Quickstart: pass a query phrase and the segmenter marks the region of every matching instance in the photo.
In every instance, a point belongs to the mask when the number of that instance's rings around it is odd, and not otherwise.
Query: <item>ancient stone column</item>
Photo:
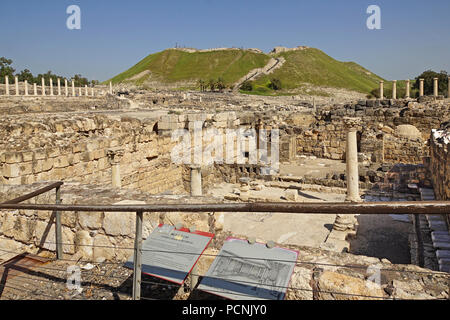
[[[73,79],[72,82],[72,96],[75,97],[75,85]]]
[[[112,83],[111,81],[110,84],[110,94],[113,94]]]
[[[419,80],[419,95],[421,98],[424,94],[424,79],[422,78],[420,79]]]
[[[79,88],[79,95],[81,98],[82,94],[82,90],[80,86]]]
[[[392,98],[393,99],[397,99],[397,80],[393,80]]]
[[[191,171],[191,182],[190,184],[191,188],[191,196],[201,196],[202,194],[202,185],[201,172],[201,168],[202,167],[194,165],[190,167]]]
[[[91,90],[91,95],[94,96],[94,87],[92,87]]]
[[[433,87],[434,97],[437,97],[438,95],[438,78],[434,78],[433,81]]]
[[[85,85],[85,95],[88,96],[88,87],[89,86]]]
[[[5,95],[9,96],[10,95],[9,88],[9,77],[7,76],[5,76]]]
[[[346,128],[347,132],[346,145],[346,167],[347,189],[346,201],[356,202],[361,201],[359,194],[359,181],[358,166],[357,143],[357,138],[356,133],[361,119],[359,118],[344,117],[344,124]]]
[[[384,97],[384,82],[382,81],[380,81],[380,87],[379,90],[380,88],[379,96],[380,94],[380,99],[383,99]]]
[[[28,82],[26,79],[24,82],[24,95],[27,96],[28,96]]]
[[[46,95],[45,88],[45,79],[43,78],[41,79],[42,83],[42,96],[45,96]]]
[[[65,96],[68,96],[68,82],[66,78],[65,81]]]
[[[58,78],[57,81],[58,92],[58,96],[61,96],[61,87],[60,78]]]
[[[118,149],[114,148],[108,150],[107,153],[112,170],[112,186],[115,188],[121,188],[121,184],[120,165],[120,161],[123,154],[124,153],[122,149]]]
[[[18,78],[19,77],[15,76],[15,95],[18,96],[19,96],[19,83]]]
[[[53,96],[54,95],[53,90],[53,81],[51,77],[50,80],[50,96]]]
[[[35,83],[33,83],[34,95],[35,96],[39,95],[38,94],[37,89],[37,84]]]
[[[406,98],[410,98],[410,80],[408,80],[410,79],[406,80]]]
[[[360,123],[360,118],[356,118],[344,117],[344,124],[347,130],[346,153],[346,162],[347,166],[346,170],[347,184],[347,192],[346,201],[355,202],[361,201],[359,194],[359,179],[358,168],[357,145],[356,133],[358,126]],[[334,230],[341,231],[354,230],[357,222],[356,217],[352,214],[337,214],[333,227]]]

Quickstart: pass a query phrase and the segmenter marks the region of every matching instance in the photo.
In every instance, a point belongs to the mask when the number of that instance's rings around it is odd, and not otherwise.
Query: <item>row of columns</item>
[[[5,95],[8,96],[10,95],[9,81],[9,77],[5,75]],[[15,80],[15,95],[18,96],[20,95],[18,78],[16,75]],[[41,86],[42,90],[41,95],[46,97],[46,87],[45,80],[43,77]],[[57,95],[60,96],[62,95],[61,86],[61,82],[59,78],[57,80]],[[49,84],[50,90],[49,95],[54,97],[53,80],[54,79],[50,79],[50,86]],[[24,95],[27,96],[29,95],[28,88],[28,82],[26,79],[24,82]],[[65,89],[65,96],[69,95],[68,81],[65,78],[65,85],[64,83]],[[71,87],[71,91],[72,97],[76,95],[75,85],[72,80]],[[34,96],[38,96],[37,89],[37,83],[33,83]],[[85,96],[89,96],[89,90],[87,85],[85,85]],[[93,96],[95,95],[94,87],[91,87],[90,95]],[[79,86],[78,91],[79,96],[82,96],[82,88]],[[113,93],[112,88],[112,84],[110,81],[110,89],[109,91],[111,95]]]
[[[419,82],[419,95],[420,97],[424,96],[424,79],[420,77]],[[436,98],[438,95],[438,78],[434,78],[433,81],[433,94]],[[392,99],[397,99],[397,80],[393,80]],[[410,80],[406,80],[406,91],[405,98],[410,98]],[[379,86],[380,94],[380,99],[384,99],[384,81],[380,81],[380,88]],[[450,99],[450,77],[448,77],[448,96]]]

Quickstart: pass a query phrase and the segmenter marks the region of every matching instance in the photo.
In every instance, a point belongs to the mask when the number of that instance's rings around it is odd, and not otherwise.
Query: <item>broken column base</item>
[[[333,228],[326,240],[321,246],[322,249],[338,252],[350,252],[350,239],[356,236],[357,228],[358,224],[354,214],[338,214],[334,223]]]
[[[356,229],[357,224],[357,220],[353,214],[337,214],[336,219],[333,225],[333,230],[342,231],[350,230],[351,231]]]

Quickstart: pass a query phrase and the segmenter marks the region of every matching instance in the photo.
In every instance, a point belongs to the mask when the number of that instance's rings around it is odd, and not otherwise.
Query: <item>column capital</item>
[[[109,159],[110,164],[112,165],[119,164],[122,156],[123,156],[124,152],[124,150],[119,148],[112,148],[107,150],[107,155]]]
[[[343,120],[345,128],[351,131],[354,131],[358,129],[358,128],[361,124],[361,118],[355,117],[344,117]]]

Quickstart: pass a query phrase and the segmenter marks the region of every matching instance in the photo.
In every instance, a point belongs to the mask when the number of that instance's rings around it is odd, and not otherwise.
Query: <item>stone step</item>
[[[441,221],[445,222],[445,217],[444,219],[443,215],[435,214],[426,214],[427,221],[433,220],[437,221]]]
[[[440,271],[450,273],[450,259],[439,259],[438,262]]]
[[[419,190],[422,202],[423,201],[430,201],[435,200],[434,190],[429,188],[420,188]]]
[[[434,249],[435,248],[439,250],[450,250],[450,242],[443,242],[435,241],[437,242],[433,242]]]
[[[437,236],[444,235],[450,235],[449,231],[434,231],[431,233]]]
[[[441,221],[430,220],[429,223],[429,228],[433,231],[447,231],[447,226],[445,222]]]
[[[433,195],[434,197],[434,190],[430,188],[419,188],[420,193],[424,195]]]
[[[447,260],[445,259],[450,259],[450,250],[437,250],[436,253],[436,255],[438,259],[442,259]]]
[[[447,232],[442,232],[436,233],[438,232],[432,232],[431,235],[433,242],[450,242],[450,234]]]

